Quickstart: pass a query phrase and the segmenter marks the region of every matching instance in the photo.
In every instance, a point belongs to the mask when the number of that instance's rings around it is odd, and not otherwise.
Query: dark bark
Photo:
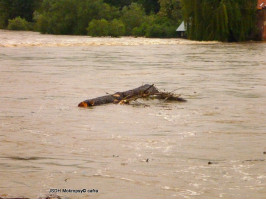
[[[112,103],[119,104],[117,103],[123,104],[127,104],[131,101],[133,101],[139,98],[146,98],[151,97],[157,99],[170,100],[183,102],[187,100],[184,100],[184,99],[174,95],[170,93],[162,92],[161,92],[153,85],[151,85],[147,84],[140,87],[130,90],[122,92],[115,92],[117,93],[111,95],[107,95],[91,99],[86,100],[78,104],[79,107],[90,107],[95,106]]]

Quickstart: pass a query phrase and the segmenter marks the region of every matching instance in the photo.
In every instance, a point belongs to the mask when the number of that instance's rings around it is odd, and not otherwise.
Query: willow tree
[[[196,40],[207,40],[230,41],[244,41],[250,39],[251,35],[255,33],[256,15],[256,10],[257,0],[181,0],[183,9],[183,16],[186,23],[187,29],[187,34],[189,39]]]

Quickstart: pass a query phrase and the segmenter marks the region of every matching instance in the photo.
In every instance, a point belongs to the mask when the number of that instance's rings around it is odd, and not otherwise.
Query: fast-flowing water
[[[50,194],[50,189],[58,189],[57,194],[64,198],[266,198],[266,43],[253,42],[241,43],[197,42],[179,39],[109,38],[94,38],[78,36],[63,36],[41,35],[37,33],[0,31],[0,197],[21,197],[38,198]],[[87,109],[77,108],[78,103],[86,99],[134,88],[146,83],[155,84],[160,90],[174,91],[187,99],[188,103],[172,103],[156,101],[141,102],[138,106],[113,104]],[[63,189],[98,190],[98,193],[66,193]]]

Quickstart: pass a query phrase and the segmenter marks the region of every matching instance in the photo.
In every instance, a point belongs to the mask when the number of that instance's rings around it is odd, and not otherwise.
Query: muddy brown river
[[[237,43],[197,42],[181,39],[109,38],[94,38],[83,36],[63,36],[43,35],[31,32],[16,32],[0,30],[0,197],[20,197],[37,198],[57,193],[62,198],[266,198],[266,43],[259,42]],[[171,103],[154,100],[143,102],[149,106],[115,105],[111,104],[90,109],[78,108],[78,103],[86,99],[135,88],[146,83],[154,84],[161,90],[174,91],[189,101],[185,103]]]

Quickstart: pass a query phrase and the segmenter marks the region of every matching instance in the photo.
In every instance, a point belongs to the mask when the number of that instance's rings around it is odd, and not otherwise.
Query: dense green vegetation
[[[183,4],[183,8],[184,18],[186,22],[187,28],[187,34],[189,39],[198,40],[207,40],[230,41],[242,41],[250,39],[255,32],[256,14],[256,8],[257,0],[180,0]]]
[[[13,19],[17,17],[20,17],[24,19],[29,22],[32,22],[33,20],[33,15],[34,11],[40,7],[42,0],[0,0],[0,28],[7,28],[8,24],[8,21]]]
[[[99,36],[111,36],[115,37],[124,36],[167,37],[177,37],[176,28],[184,18],[187,28],[187,35],[189,39],[198,40],[240,41],[248,40],[255,33],[256,11],[256,6],[257,0],[0,0],[0,28],[6,28],[14,30],[34,30],[42,33]]]
[[[124,36],[168,37],[176,37],[175,29],[182,20],[180,0],[0,0],[0,28],[6,28],[14,30],[24,30],[33,29],[42,33],[57,34],[86,35],[97,36],[111,36],[115,37]]]
[[[33,26],[32,23],[31,23],[20,17],[16,17],[16,18],[8,20],[8,27],[6,27],[10,30],[33,30]]]

